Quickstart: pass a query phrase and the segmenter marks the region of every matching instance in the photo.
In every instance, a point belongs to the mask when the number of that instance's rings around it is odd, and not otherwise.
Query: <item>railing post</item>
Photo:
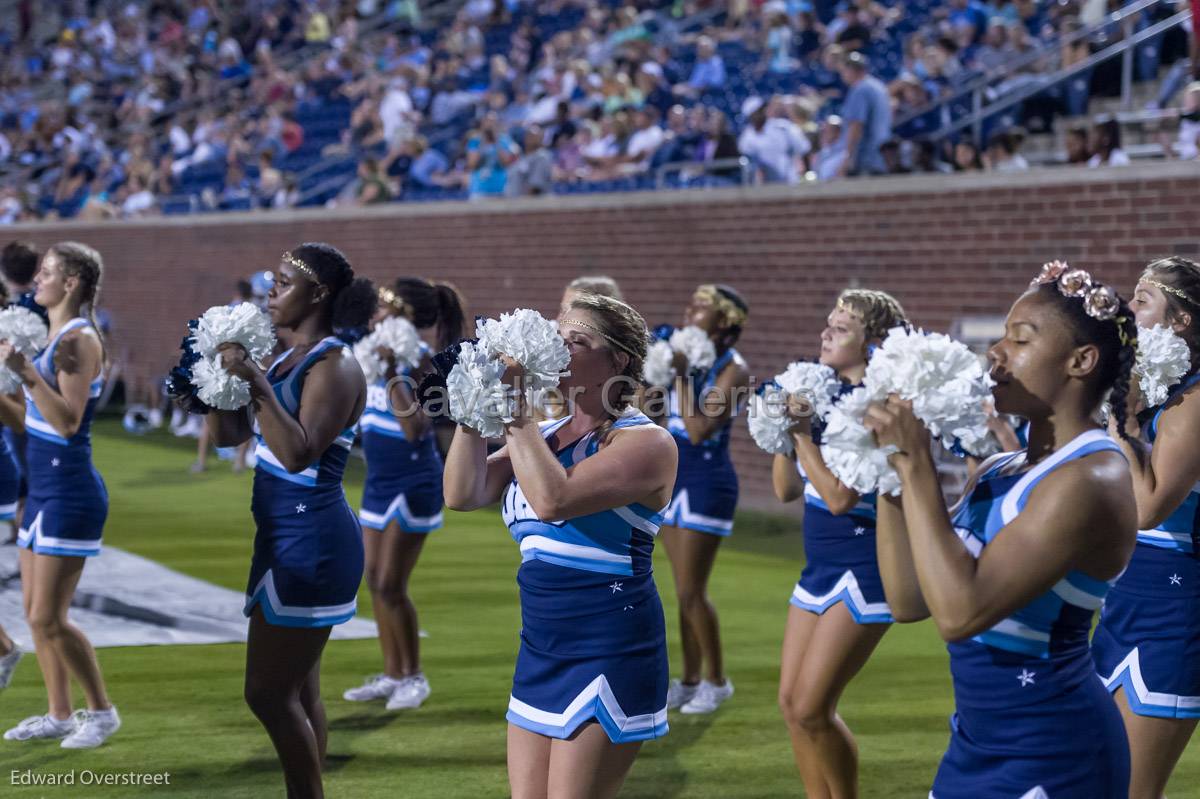
[[[1126,112],[1132,109],[1132,90],[1134,58],[1136,47],[1130,44],[1133,34],[1132,16],[1127,16],[1122,22],[1123,38],[1125,47],[1122,56],[1121,93],[1121,109]]]
[[[982,136],[983,128],[982,107],[983,109],[982,90],[977,88],[972,95],[972,116],[973,118],[972,131],[973,138],[976,148],[983,148]]]

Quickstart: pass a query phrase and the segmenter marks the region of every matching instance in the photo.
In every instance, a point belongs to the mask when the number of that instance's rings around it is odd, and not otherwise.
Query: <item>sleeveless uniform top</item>
[[[389,394],[389,380],[381,378],[368,386],[367,401],[358,425],[362,435],[362,447],[371,471],[377,469],[386,471],[403,470],[407,472],[423,465],[415,462],[424,460],[431,454],[437,454],[436,439],[432,425],[418,442],[409,440],[392,410]],[[422,358],[428,353],[430,348],[422,342],[421,347]],[[411,368],[402,371],[403,376],[411,375]]]
[[[1138,531],[1138,543],[1193,555],[1200,551],[1200,483],[1196,483],[1178,508],[1153,529]],[[1183,391],[1200,382],[1200,374],[1195,374],[1172,389],[1166,401],[1156,409],[1147,428],[1146,437],[1152,446],[1157,437],[1159,421],[1168,404]]]
[[[661,522],[660,513],[636,503],[564,520],[542,520],[530,507],[518,482],[514,478],[504,495],[502,507],[503,519],[521,550],[523,563],[538,561],[569,569],[628,576],[650,574],[654,538]],[[568,468],[595,454],[600,444],[594,431],[557,452],[558,461]],[[641,413],[632,412],[614,421],[614,430],[653,426],[653,422]],[[573,417],[541,423],[543,437],[548,438]]]
[[[279,510],[290,514],[297,499],[334,492],[338,497],[342,497],[342,478],[354,438],[354,426],[344,429],[323,454],[299,473],[288,472],[263,438],[255,422],[256,448],[255,489],[270,488],[273,501],[281,502]],[[319,341],[300,363],[283,375],[278,372],[279,367],[293,350],[289,350],[276,359],[266,375],[280,404],[292,417],[298,417],[302,389],[305,376],[313,364],[326,353],[335,348],[348,349],[342,341],[331,336]]]
[[[78,431],[68,439],[61,436],[45,419],[33,400],[31,392],[26,388],[24,392],[26,401],[25,425],[32,446],[34,439],[41,444],[52,444],[68,451],[80,451],[90,454],[90,428],[96,406],[103,388],[104,381],[102,375],[91,380],[88,399]],[[57,333],[44,350],[35,357],[33,364],[37,372],[55,391],[59,388],[54,362],[57,347],[65,335],[72,331],[85,329],[95,334],[94,329],[86,319],[76,318],[71,320]]]
[[[728,450],[733,419],[737,416],[738,408],[714,435],[699,444],[691,444],[681,413],[679,398],[673,386],[669,393],[669,402],[667,422],[667,429],[677,440],[688,445],[723,452]],[[692,383],[695,396],[700,399],[709,388],[715,385],[719,375],[730,362],[735,361],[741,362],[742,358],[736,349],[731,348],[717,358],[712,367]]]
[[[1073,570],[1045,593],[972,639],[948,644],[957,705],[978,709],[1027,705],[1056,697],[1096,677],[1087,642],[1093,615],[1116,580],[1103,581]],[[951,518],[957,533],[975,558],[1023,510],[1034,487],[1051,472],[1065,464],[1094,453],[1108,451],[1120,453],[1118,445],[1103,431],[1091,430],[1079,436],[1035,466],[1026,470],[1026,451],[996,455],[982,465],[976,483],[955,509]]]

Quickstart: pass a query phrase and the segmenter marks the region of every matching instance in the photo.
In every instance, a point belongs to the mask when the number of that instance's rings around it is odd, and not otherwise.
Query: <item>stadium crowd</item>
[[[97,219],[195,211],[523,195],[684,185],[831,180],[863,174],[1024,169],[1023,126],[992,129],[981,143],[968,136],[935,139],[951,111],[929,103],[1014,58],[1044,48],[1045,57],[1027,66],[1023,77],[1075,63],[1123,34],[1120,26],[1058,48],[1059,39],[1125,4],[1114,0],[922,0],[912,2],[773,0],[474,0],[421,8],[416,0],[260,0],[228,5],[209,0],[66,0],[56,4],[21,3],[15,30],[0,31],[0,223],[67,217]],[[1160,46],[1162,63],[1176,62],[1159,102],[1179,110],[1178,138],[1163,148],[1170,157],[1195,158],[1200,120],[1200,84],[1188,84],[1185,34]],[[1106,121],[1068,133],[1066,162],[1097,166],[1127,163],[1116,122]],[[1018,124],[1045,131],[1062,110],[1062,100],[1050,93],[1025,106]],[[1092,94],[1115,94],[1120,76],[1099,68],[1090,80]],[[1145,23],[1175,13],[1177,2],[1162,2],[1144,14]]]

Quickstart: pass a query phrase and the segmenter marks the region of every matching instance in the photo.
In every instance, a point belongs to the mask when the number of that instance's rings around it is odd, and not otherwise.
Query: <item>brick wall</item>
[[[719,280],[736,286],[748,299],[752,312],[740,348],[756,375],[771,376],[796,356],[814,356],[821,324],[838,290],[851,284],[894,292],[918,324],[942,331],[960,315],[1003,314],[1043,261],[1060,258],[1084,265],[1128,292],[1145,262],[1167,254],[1200,257],[1200,169],[1194,164],[1156,164],[1105,171],[1050,170],[1013,176],[914,177],[795,188],[537,199],[497,205],[462,204],[177,218],[141,223],[39,225],[12,229],[11,235],[47,244],[70,237],[96,245],[107,261],[103,303],[114,315],[116,348],[124,353],[132,381],[146,384],[172,365],[185,320],[230,296],[234,279],[276,265],[279,253],[305,240],[327,240],[345,250],[357,270],[379,280],[411,273],[451,280],[467,294],[471,313],[492,315],[521,305],[552,312],[568,279],[587,272],[612,274],[651,324],[676,321],[695,284]],[[769,459],[754,448],[740,423],[734,449],[746,502],[770,505]]]

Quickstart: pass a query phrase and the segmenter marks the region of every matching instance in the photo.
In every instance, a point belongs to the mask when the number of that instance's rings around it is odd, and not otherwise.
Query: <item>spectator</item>
[[[742,109],[749,123],[738,139],[739,152],[749,159],[765,183],[798,183],[801,172],[797,165],[798,161],[810,151],[811,145],[795,125],[784,119],[768,118],[766,104],[759,98],[750,98]]]
[[[880,148],[880,153],[886,168],[885,174],[891,175],[906,174],[912,171],[903,163],[903,157],[900,140],[895,139],[889,139],[882,144]]]
[[[887,170],[878,148],[891,136],[891,107],[886,88],[879,80],[870,74],[867,59],[859,53],[849,53],[843,60],[840,72],[843,80],[849,88],[840,113],[844,126],[841,143],[846,155],[841,167],[841,175],[882,174]]]
[[[283,175],[273,164],[274,159],[271,151],[265,151],[259,154],[257,194],[259,207],[269,207],[273,202],[275,196],[283,186]]]
[[[484,119],[477,133],[469,138],[467,146],[467,166],[469,173],[468,191],[471,199],[504,196],[507,180],[507,170],[515,161],[518,156],[518,151],[508,135],[498,131],[498,121],[495,114],[488,114]]]
[[[964,139],[953,145],[953,167],[955,172],[983,172],[983,162],[978,149],[973,142]]]
[[[390,187],[377,161],[372,158],[365,158],[359,163],[358,170],[359,181],[355,197],[356,204],[364,206],[390,202],[392,195]]]
[[[703,36],[697,40],[696,53],[696,61],[688,81],[675,87],[675,94],[694,98],[707,91],[723,88],[727,79],[724,61],[716,51],[716,46],[711,37]]]
[[[819,138],[820,147],[813,159],[812,167],[817,179],[823,182],[833,180],[840,176],[842,172],[841,166],[845,159],[845,151],[840,142],[844,125],[840,116],[832,115],[825,119],[821,126]]]
[[[1009,130],[995,133],[990,137],[984,158],[985,163],[990,171],[1002,173],[1025,171],[1029,170],[1029,165],[1025,158],[1019,154],[1019,147],[1024,138],[1021,132]]]
[[[47,313],[33,301],[33,277],[37,270],[40,258],[40,253],[36,245],[31,242],[16,240],[6,245],[0,253],[0,276],[3,280],[7,294],[14,304],[36,311],[45,319]]]
[[[704,133],[699,143],[698,156],[703,162],[710,164],[715,161],[729,161],[739,158],[740,154],[737,137],[731,132],[728,118],[724,112],[716,108],[710,108],[703,121]],[[740,165],[713,169],[710,174],[721,177],[739,177],[741,172]]]
[[[1087,163],[1091,155],[1089,148],[1088,129],[1082,126],[1077,126],[1068,130],[1065,136],[1066,163],[1070,165],[1081,165]]]
[[[783,0],[772,0],[763,7],[763,14],[769,19],[765,51],[768,59],[767,71],[778,73],[791,73],[795,66],[792,56],[793,44],[793,33],[786,6]]]
[[[985,72],[992,70],[1007,62],[1014,55],[1009,45],[1008,26],[999,20],[993,20],[988,26],[981,45],[975,51],[970,65],[974,70]]]
[[[664,132],[658,123],[659,115],[656,108],[647,106],[634,113],[635,128],[626,145],[622,161],[638,172],[644,172],[657,151],[662,145],[665,137]]]
[[[1087,162],[1088,168],[1097,168],[1103,166],[1126,166],[1130,164],[1130,160],[1128,156],[1121,148],[1120,124],[1117,120],[1111,118],[1097,123],[1092,129],[1090,147],[1092,154]]]
[[[419,136],[414,139],[412,147],[413,159],[408,173],[409,181],[416,186],[427,188],[443,185],[445,176],[450,170],[450,162],[438,149],[430,147],[425,137]]]
[[[949,23],[952,29],[959,31],[965,31],[970,44],[978,43],[983,36],[987,26],[989,16],[987,8],[974,0],[950,0],[950,8]]]
[[[532,125],[526,130],[524,140],[525,150],[509,170],[506,191],[507,196],[539,196],[550,192],[553,180],[553,157],[544,144],[544,132],[538,125]]]
[[[1185,90],[1182,105],[1179,111],[1180,124],[1174,147],[1166,147],[1168,157],[1173,153],[1181,159],[1186,160],[1197,159],[1200,146],[1200,81],[1189,84]]]
[[[156,200],[153,194],[145,184],[140,175],[132,175],[123,187],[120,196],[120,213],[123,218],[137,218],[151,215],[156,209]]]

